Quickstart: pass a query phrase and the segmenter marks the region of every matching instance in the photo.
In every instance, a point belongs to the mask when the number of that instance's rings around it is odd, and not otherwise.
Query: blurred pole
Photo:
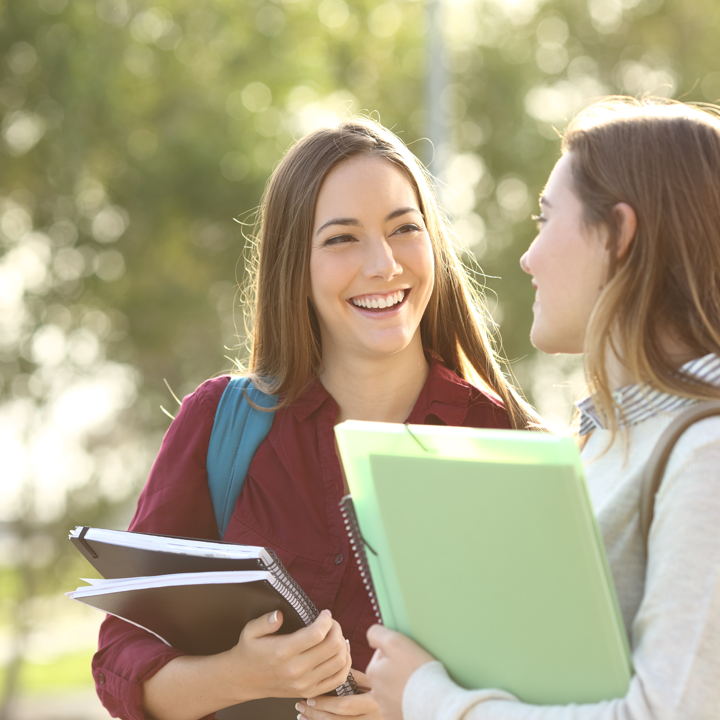
[[[426,91],[426,112],[428,136],[433,146],[430,151],[431,157],[428,166],[431,173],[443,182],[450,151],[449,133],[450,119],[448,96],[442,97],[449,84],[449,79],[445,30],[445,0],[427,0],[427,57],[428,67]]]

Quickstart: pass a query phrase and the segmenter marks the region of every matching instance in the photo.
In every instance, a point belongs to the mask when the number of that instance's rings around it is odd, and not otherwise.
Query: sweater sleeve
[[[635,673],[625,697],[594,704],[558,706],[533,706],[493,690],[465,690],[453,682],[440,663],[428,663],[417,670],[407,683],[403,697],[403,718],[407,720],[572,720],[717,720],[720,704],[720,535],[716,528],[720,514],[720,420],[711,419],[701,422],[679,442],[668,466],[656,503],[648,550],[648,561],[644,594],[632,627],[632,656]],[[626,568],[613,568],[613,574],[627,572]],[[635,526],[627,531],[640,532]]]
[[[177,416],[168,429],[146,484],[141,494],[129,530],[136,531],[217,540],[217,529],[207,485],[206,459],[208,446],[218,402],[229,378],[218,378],[205,383],[184,399]],[[143,694],[142,683],[149,679],[169,662],[183,653],[166,645],[156,637],[133,625],[115,617],[107,616],[100,629],[98,652],[93,657],[92,670],[98,696],[110,715],[128,720],[147,720],[142,710]]]

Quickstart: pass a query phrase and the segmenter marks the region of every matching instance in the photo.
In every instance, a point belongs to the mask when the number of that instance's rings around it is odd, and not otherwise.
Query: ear
[[[613,211],[616,220],[618,231],[616,254],[616,260],[625,256],[635,236],[637,228],[637,217],[633,208],[628,204],[623,202],[615,205]]]

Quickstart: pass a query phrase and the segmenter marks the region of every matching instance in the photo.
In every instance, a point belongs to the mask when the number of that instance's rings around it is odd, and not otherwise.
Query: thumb
[[[367,637],[368,643],[371,648],[384,650],[384,647],[397,633],[382,625],[376,624],[370,627],[367,632]]]
[[[272,613],[268,613],[248,622],[243,630],[243,634],[250,639],[259,638],[276,632],[283,625],[283,615],[281,611],[277,610]]]

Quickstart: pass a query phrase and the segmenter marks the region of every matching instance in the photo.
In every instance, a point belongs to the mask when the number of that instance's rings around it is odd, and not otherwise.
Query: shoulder
[[[218,377],[209,379],[202,383],[196,390],[185,397],[182,402],[181,410],[200,412],[212,412],[213,418],[221,398],[231,378],[228,374]]]
[[[655,499],[653,527],[655,535],[674,538],[677,534],[716,533],[717,519],[720,515],[720,417],[711,417],[691,425],[673,446]],[[663,431],[678,413],[667,416],[655,416],[647,426],[631,436],[629,458],[630,463],[634,465],[639,484],[645,481],[643,469],[659,441]]]
[[[184,397],[180,407],[166,435],[166,441],[178,437],[187,442],[191,438],[198,438],[203,437],[205,441],[209,439],[220,399],[231,378],[227,376],[222,376],[205,381],[193,392]]]
[[[668,477],[672,476],[692,468],[693,473],[704,470],[716,477],[720,478],[720,416],[707,418],[695,423],[686,430],[678,440],[673,449],[668,462],[666,473]]]

